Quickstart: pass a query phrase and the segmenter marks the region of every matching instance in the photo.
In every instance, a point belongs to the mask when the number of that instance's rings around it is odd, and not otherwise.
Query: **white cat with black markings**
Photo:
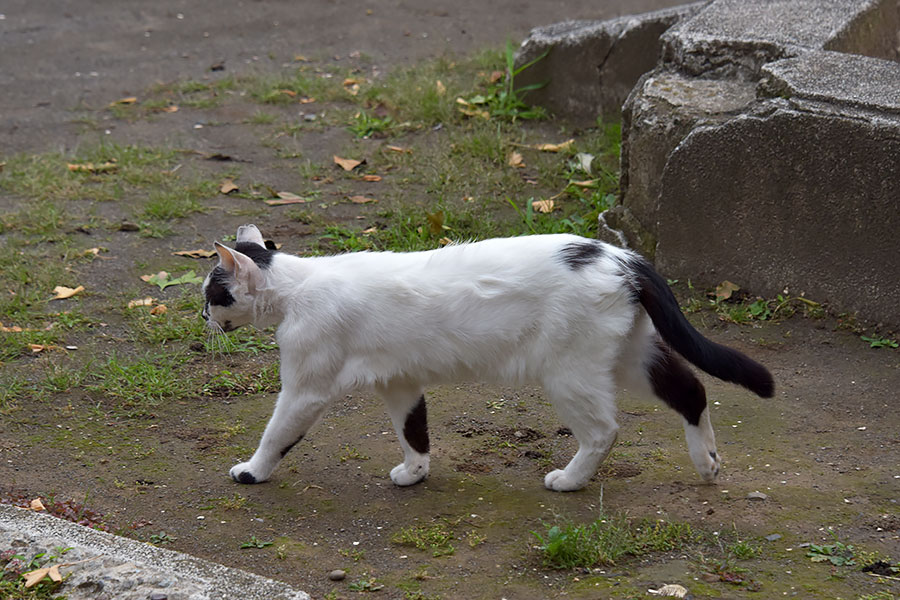
[[[617,436],[615,392],[622,387],[654,394],[682,416],[689,453],[702,479],[712,483],[720,469],[703,386],[680,356],[713,376],[744,386],[764,398],[773,396],[773,379],[765,368],[739,352],[707,340],[686,321],[665,281],[639,255],[598,241],[565,234],[495,239],[415,253],[371,252],[304,258],[270,250],[255,225],[239,227],[235,250],[216,243],[220,262],[203,283],[206,302],[202,315],[213,329],[228,331],[250,324],[260,327],[277,325],[282,387],[273,414],[252,458],[229,471],[234,481],[249,484],[265,481],[285,454],[307,434],[331,401],[361,390],[376,390],[384,399],[405,457],[389,474],[395,485],[408,486],[423,480],[429,472],[429,443],[423,386],[427,384],[471,380],[509,385],[539,383],[580,446],[566,467],[548,472],[543,482],[550,490],[571,491],[584,487],[612,448]]]

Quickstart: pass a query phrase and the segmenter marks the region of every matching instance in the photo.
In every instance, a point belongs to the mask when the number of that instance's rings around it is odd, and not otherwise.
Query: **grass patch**
[[[549,526],[543,534],[532,532],[540,544],[539,549],[544,566],[559,569],[582,567],[587,568],[600,564],[613,564],[627,557],[637,557],[656,552],[665,552],[679,549],[698,540],[699,536],[689,524],[669,521],[644,519],[632,522],[622,514],[614,516],[603,516],[591,523],[583,525],[571,523]]]
[[[445,521],[426,525],[422,525],[403,528],[392,537],[392,542],[397,544],[413,546],[418,549],[431,552],[433,557],[447,556],[455,553],[455,548],[451,543],[455,538],[453,531]]]
[[[91,382],[87,385],[87,389],[114,401],[116,408],[126,409],[128,416],[145,416],[151,414],[153,408],[165,400],[189,395],[195,388],[193,377],[180,368],[185,359],[178,355],[169,354],[147,355],[140,358],[124,359],[114,355],[103,364],[96,366]]]

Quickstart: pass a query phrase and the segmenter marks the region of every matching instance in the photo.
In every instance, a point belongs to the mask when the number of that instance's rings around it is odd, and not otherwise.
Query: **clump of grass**
[[[194,386],[192,377],[179,368],[183,358],[171,353],[156,355],[147,355],[129,360],[113,356],[108,359],[106,363],[98,366],[92,382],[87,385],[88,390],[115,400],[118,407],[128,409],[129,414],[137,416],[148,414],[163,400],[182,396],[191,392]]]
[[[654,552],[673,551],[698,540],[698,536],[689,524],[662,520],[643,519],[636,522],[629,521],[623,514],[611,517],[603,516],[591,523],[583,525],[571,523],[549,526],[544,534],[532,532],[540,543],[539,549],[545,566],[560,569],[579,567],[591,567],[598,564],[613,564],[627,556],[640,556]]]
[[[397,544],[413,546],[421,550],[431,551],[433,557],[452,555],[456,550],[451,543],[455,538],[454,533],[447,523],[440,522],[427,525],[412,526],[402,529],[393,536],[392,542]]]

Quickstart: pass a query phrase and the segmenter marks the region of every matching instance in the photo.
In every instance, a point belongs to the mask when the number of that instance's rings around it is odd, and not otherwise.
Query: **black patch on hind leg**
[[[427,424],[427,413],[424,395],[422,395],[416,405],[408,414],[404,425],[403,434],[408,444],[417,452],[421,454],[425,454],[429,452],[430,447]]]
[[[654,394],[662,400],[670,407],[679,413],[693,426],[697,426],[701,415],[707,404],[704,386],[682,360],[665,344],[658,340],[656,343],[658,354],[647,370]]]
[[[586,240],[583,242],[576,242],[565,245],[559,251],[559,256],[563,263],[572,270],[577,271],[591,264],[600,258],[604,251],[601,242],[590,240]]]
[[[297,444],[302,440],[304,436],[301,435],[297,440],[287,446],[280,452],[280,455],[283,459],[287,453]]]
[[[257,482],[256,478],[249,472],[245,471],[241,473],[236,477],[232,478],[237,482],[243,484],[256,484]]]

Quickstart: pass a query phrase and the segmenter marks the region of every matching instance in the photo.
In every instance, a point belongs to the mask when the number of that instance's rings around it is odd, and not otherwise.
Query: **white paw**
[[[399,486],[409,486],[417,483],[423,480],[428,475],[428,462],[423,463],[417,463],[407,466],[404,462],[396,466],[390,471],[390,476],[393,483]]]
[[[255,473],[251,467],[250,461],[234,465],[230,470],[230,475],[235,482],[246,484],[251,484],[260,483],[268,479],[268,475],[263,475],[260,473]]]
[[[717,452],[713,451],[709,451],[700,453],[696,456],[692,455],[693,462],[698,473],[705,483],[712,484],[714,483],[720,471],[720,458]]]
[[[569,476],[562,468],[549,472],[545,477],[544,484],[547,489],[563,492],[580,490],[586,482],[577,481]]]

